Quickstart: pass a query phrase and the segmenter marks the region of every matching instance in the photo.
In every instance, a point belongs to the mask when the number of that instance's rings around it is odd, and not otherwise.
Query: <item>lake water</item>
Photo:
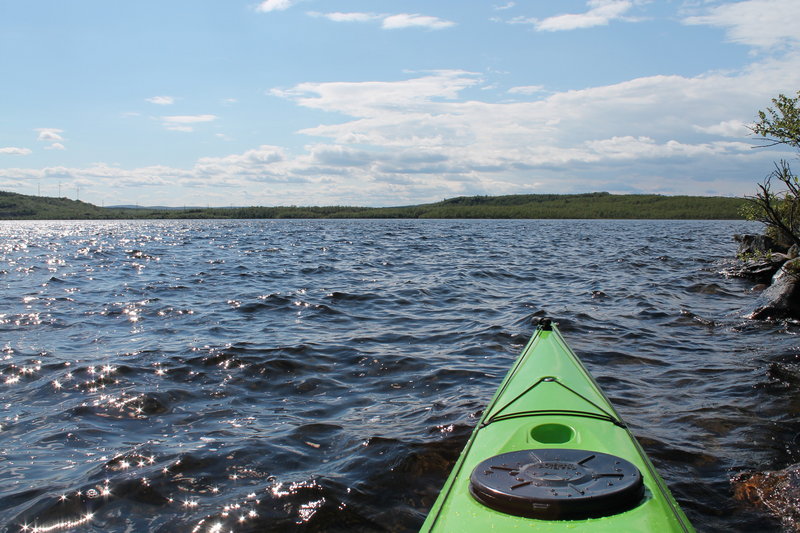
[[[742,319],[754,299],[749,282],[726,278],[719,273],[737,249],[732,234],[760,229],[747,222],[691,221],[342,221],[1,222],[0,238],[0,531],[298,531],[417,531],[484,406],[532,332],[532,317],[552,316],[643,445],[695,526],[702,531],[780,530],[780,523],[732,498],[729,479],[741,470],[779,468],[800,460],[800,405],[797,394],[773,370],[800,357],[796,326]]]

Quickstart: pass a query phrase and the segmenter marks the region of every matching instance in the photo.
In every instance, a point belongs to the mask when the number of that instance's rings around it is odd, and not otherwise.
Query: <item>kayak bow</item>
[[[582,363],[568,346],[557,328],[545,319],[541,323],[522,353],[504,379],[467,443],[422,527],[421,532],[474,532],[531,530],[539,532],[562,532],[566,530],[594,532],[694,532],[693,528],[640,446]]]

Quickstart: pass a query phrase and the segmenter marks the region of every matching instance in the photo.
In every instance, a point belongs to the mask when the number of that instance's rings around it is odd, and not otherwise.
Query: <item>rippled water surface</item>
[[[773,370],[800,355],[794,325],[752,323],[742,318],[754,298],[750,283],[718,274],[735,250],[733,234],[759,228],[740,222],[589,221],[299,221],[121,222],[0,222],[0,531],[416,531],[483,408],[532,331],[531,317],[551,315],[630,425],[698,530],[780,530],[780,523],[732,499],[729,478],[741,470],[779,468],[800,460],[799,396]]]

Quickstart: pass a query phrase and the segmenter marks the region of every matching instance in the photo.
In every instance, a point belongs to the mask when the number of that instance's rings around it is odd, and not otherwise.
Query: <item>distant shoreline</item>
[[[632,219],[693,220],[742,220],[741,209],[747,200],[742,198],[689,196],[638,195],[618,195],[602,192],[564,195],[554,194],[540,194],[458,197],[430,204],[392,207],[314,206],[211,208],[150,208],[144,207],[104,208],[88,203],[70,199],[32,196],[0,191],[0,220],[113,220],[136,219]]]

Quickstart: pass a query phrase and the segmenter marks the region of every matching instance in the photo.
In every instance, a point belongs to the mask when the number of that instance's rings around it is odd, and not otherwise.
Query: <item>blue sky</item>
[[[786,149],[753,149],[758,142],[746,128],[778,93],[793,95],[800,89],[800,3],[796,0],[563,0],[559,1],[405,0],[185,0],[121,2],[95,0],[0,0],[0,190],[75,198],[101,205],[402,205],[476,194],[608,192],[713,195],[750,195],[778,158],[797,158]]]

